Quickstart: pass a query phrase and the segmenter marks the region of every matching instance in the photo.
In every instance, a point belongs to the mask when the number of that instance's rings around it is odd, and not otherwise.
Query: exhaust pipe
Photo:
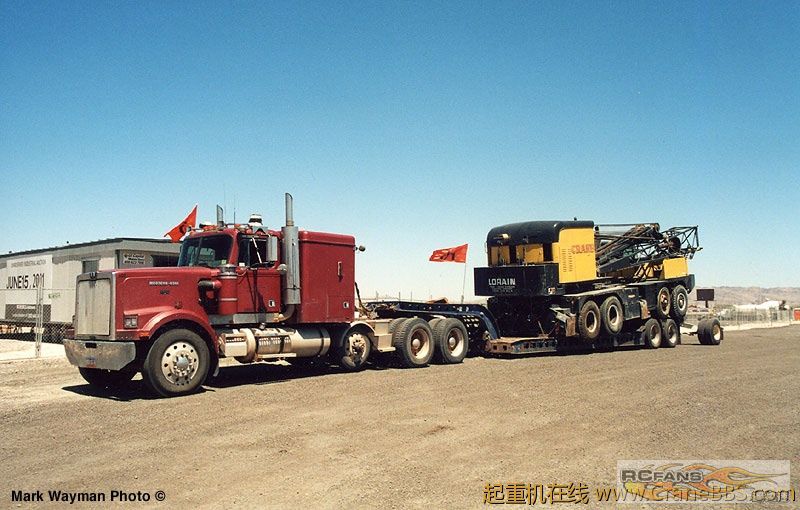
[[[299,229],[295,226],[293,216],[293,198],[291,194],[285,193],[286,224],[281,228],[282,236],[283,262],[286,266],[286,272],[284,276],[283,299],[283,304],[288,305],[297,305],[301,303],[300,286],[299,261]]]

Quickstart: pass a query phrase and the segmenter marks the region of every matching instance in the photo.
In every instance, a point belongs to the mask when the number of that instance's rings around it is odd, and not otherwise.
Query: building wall
[[[37,287],[42,287],[44,321],[70,322],[74,313],[75,301],[75,285],[77,276],[84,271],[84,261],[97,261],[97,270],[109,270],[120,268],[153,267],[155,255],[160,261],[167,257],[177,257],[179,245],[143,240],[120,240],[111,242],[101,242],[79,246],[68,246],[17,255],[13,254],[0,258],[0,320],[13,320],[34,321],[37,298]]]

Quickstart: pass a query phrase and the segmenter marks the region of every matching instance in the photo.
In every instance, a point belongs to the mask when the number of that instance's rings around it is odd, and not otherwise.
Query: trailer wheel
[[[400,324],[393,333],[393,344],[400,356],[402,363],[407,367],[413,368],[426,366],[430,361],[434,352],[433,334],[427,322],[420,318],[410,318]]]
[[[656,298],[656,304],[655,313],[658,318],[662,319],[666,319],[670,316],[672,296],[668,288],[666,286],[659,288]]]
[[[681,285],[677,285],[672,291],[671,305],[672,311],[672,317],[677,321],[679,321],[685,317],[688,311],[689,302],[688,293],[685,287]]]
[[[91,368],[79,367],[79,373],[87,383],[94,387],[103,389],[110,388],[118,388],[123,386],[131,380],[137,372],[135,365],[132,363],[118,371]]]
[[[366,366],[367,361],[371,352],[371,341],[368,335],[358,328],[353,328],[345,334],[341,343],[338,347],[336,353],[336,362],[344,369],[351,372],[363,370]]]
[[[662,346],[668,348],[674,348],[680,341],[680,330],[676,322],[672,319],[667,319],[661,322],[662,334],[662,339],[663,341]]]
[[[624,322],[624,314],[622,310],[622,306],[620,300],[615,296],[610,296],[604,300],[600,308],[600,314],[602,321],[602,325],[604,330],[609,336],[613,336],[621,332]]]
[[[661,325],[659,321],[651,318],[646,321],[643,328],[643,338],[646,347],[653,349],[660,347],[662,340],[662,336]]]
[[[578,323],[578,331],[581,337],[584,341],[591,342],[598,338],[601,326],[600,311],[598,305],[593,301],[586,301],[579,312]]]
[[[718,319],[714,318],[710,319],[703,319],[698,325],[698,338],[701,344],[706,345],[719,345],[724,338],[724,331]]]
[[[162,396],[169,397],[190,394],[199,389],[208,374],[210,363],[210,356],[208,347],[204,341],[195,333],[186,329],[179,328],[168,331],[158,337],[149,350],[143,366],[142,374],[145,384],[156,393]]]
[[[389,322],[388,329],[389,333],[393,333],[399,324],[408,319],[404,317],[402,318],[397,318],[393,319]]]
[[[435,339],[436,349],[434,355],[438,362],[448,364],[454,364],[461,363],[464,359],[467,353],[469,346],[469,337],[465,326],[460,320],[453,318],[448,318],[431,321],[434,341]]]

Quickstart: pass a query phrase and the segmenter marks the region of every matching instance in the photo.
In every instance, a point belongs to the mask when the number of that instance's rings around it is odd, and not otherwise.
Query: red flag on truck
[[[466,263],[468,244],[464,244],[456,247],[435,250],[430,256],[429,261],[438,262],[449,262]]]
[[[197,209],[197,204],[191,211],[183,221],[174,227],[163,236],[170,237],[173,242],[179,242],[181,239],[190,229],[195,227],[196,223]]]

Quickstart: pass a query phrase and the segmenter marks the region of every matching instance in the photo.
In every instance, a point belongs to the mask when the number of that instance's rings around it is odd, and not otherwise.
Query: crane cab
[[[595,253],[594,223],[590,221],[531,221],[494,227],[487,235],[488,267],[475,268],[476,294],[489,296],[500,295],[534,296],[560,294],[565,284],[594,281],[598,278]]]

